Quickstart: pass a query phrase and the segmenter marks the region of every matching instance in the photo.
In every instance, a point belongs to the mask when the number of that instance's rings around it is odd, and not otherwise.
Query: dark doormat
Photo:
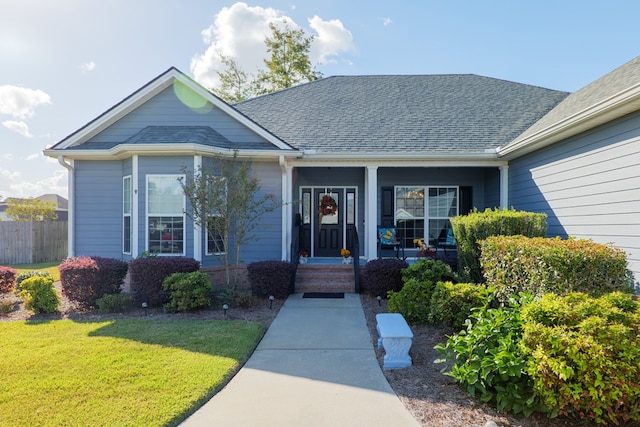
[[[307,292],[303,294],[303,298],[334,298],[332,299],[339,298],[344,298],[344,293],[342,292]]]

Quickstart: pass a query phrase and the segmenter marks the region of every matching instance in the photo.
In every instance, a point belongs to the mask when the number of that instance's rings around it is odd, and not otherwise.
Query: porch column
[[[198,261],[202,263],[203,259],[203,231],[202,227],[194,222],[193,227],[194,236],[193,237],[193,258]],[[195,155],[193,167],[194,167],[194,176],[198,176],[201,175],[202,161],[202,155]]]
[[[293,175],[292,171],[293,167],[285,162],[284,156],[280,156],[279,161],[281,172],[282,198],[283,202],[282,211],[282,234],[281,255],[281,259],[286,261],[291,259],[291,249],[293,221],[293,205],[292,201]]]
[[[507,210],[509,201],[508,198],[509,187],[508,170],[508,165],[504,165],[499,167],[500,173],[500,207]]]
[[[365,241],[365,257],[369,260],[377,258],[377,179],[377,166],[367,166],[367,173],[365,177],[365,220],[363,236]]]
[[[133,194],[132,198],[131,219],[131,255],[133,259],[137,258],[140,252],[139,243],[139,226],[140,222],[139,211],[139,159],[138,155],[132,155],[132,175],[131,179],[132,183],[132,190]]]

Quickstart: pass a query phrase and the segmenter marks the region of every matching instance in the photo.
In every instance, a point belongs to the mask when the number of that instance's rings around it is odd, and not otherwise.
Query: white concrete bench
[[[413,334],[404,317],[398,313],[380,313],[376,315],[377,329],[380,338],[378,340],[378,349],[385,349],[385,355],[383,361],[383,367],[386,369],[395,369],[409,367],[412,363],[409,353],[412,344]]]

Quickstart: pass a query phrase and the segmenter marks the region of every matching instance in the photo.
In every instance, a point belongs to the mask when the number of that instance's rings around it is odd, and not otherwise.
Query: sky
[[[67,197],[67,171],[55,161],[42,155],[42,150],[65,138],[174,65],[207,87],[216,87],[221,54],[234,58],[244,70],[254,74],[266,56],[264,37],[269,34],[268,23],[287,21],[292,28],[301,28],[314,39],[309,57],[323,76],[402,74],[475,74],[564,91],[573,92],[640,55],[640,33],[637,29],[640,3],[634,0],[601,1],[549,0],[524,1],[504,0],[400,0],[396,1],[354,0],[229,2],[214,0],[0,0],[0,200],[9,197],[34,197],[51,192]]]

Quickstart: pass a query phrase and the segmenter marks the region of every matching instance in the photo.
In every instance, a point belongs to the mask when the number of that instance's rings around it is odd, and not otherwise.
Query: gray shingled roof
[[[396,75],[392,76],[344,76],[330,77],[236,104],[237,109],[281,139],[298,149],[315,149],[319,152],[430,152],[436,154],[478,153],[505,145],[542,117],[568,95],[568,93],[476,75]]]
[[[620,92],[640,83],[640,57],[637,57],[628,62],[565,98],[565,99],[541,119],[519,136],[516,141],[519,141],[546,128],[564,120],[617,94]]]

